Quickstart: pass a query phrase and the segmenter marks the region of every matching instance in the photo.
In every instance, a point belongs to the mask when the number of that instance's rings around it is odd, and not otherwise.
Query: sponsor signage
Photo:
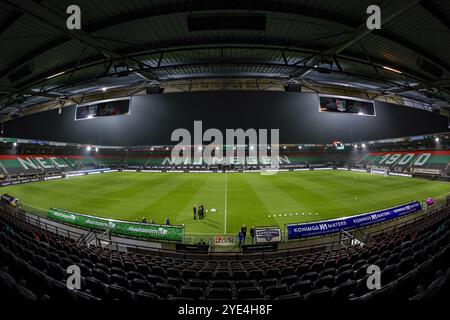
[[[5,186],[15,185],[27,183],[34,182],[43,181],[43,179],[41,178],[33,178],[33,179],[15,180],[6,181],[1,183],[0,182],[0,186],[4,187]]]
[[[57,221],[90,229],[94,229],[104,231],[108,231],[114,234],[135,237],[157,240],[176,241],[182,241],[184,236],[184,226],[151,225],[149,224],[129,222],[95,217],[67,211],[56,208],[51,208],[48,212],[48,218]]]
[[[377,211],[354,216],[310,223],[294,224],[286,224],[288,240],[312,237],[328,235],[339,232],[342,230],[348,230],[368,226],[374,224],[391,220],[418,211],[422,209],[421,205],[417,200],[403,205]]]
[[[427,174],[434,175],[438,175],[442,172],[438,169],[434,169],[418,168],[414,168],[414,172],[417,173]]]
[[[280,228],[276,227],[259,227],[255,228],[255,234],[256,242],[257,244],[275,242],[281,242],[281,232]]]

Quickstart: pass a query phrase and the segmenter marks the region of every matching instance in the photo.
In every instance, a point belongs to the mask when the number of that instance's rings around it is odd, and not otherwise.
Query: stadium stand
[[[441,173],[449,169],[448,165],[450,161],[450,151],[448,150],[437,151],[433,150],[428,150],[412,151],[408,150],[409,151],[380,152],[369,152],[359,161],[368,167],[372,166],[392,168],[402,171],[409,171],[418,173],[435,172]]]
[[[340,166],[361,167],[369,169],[374,168],[382,168],[395,172],[412,173],[417,175],[446,176],[450,173],[450,150],[398,150],[378,152],[360,152],[356,153],[351,151],[340,152],[320,151],[290,152],[286,149],[280,156],[282,168],[301,167],[313,167]],[[102,154],[86,155],[48,155],[8,154],[0,155],[0,167],[4,174],[4,178],[29,175],[57,173],[108,167],[115,168],[146,169],[169,168],[174,167],[183,168],[192,167],[192,165],[173,164],[169,160],[170,152],[166,151],[155,154],[151,153],[136,152],[132,154],[117,152],[113,155]],[[234,167],[244,169],[241,164]],[[259,166],[251,165],[255,168]]]
[[[424,300],[436,298],[446,299],[450,298],[450,207],[448,202],[442,208],[430,214],[427,219],[398,230],[384,232],[375,236],[364,246],[359,245],[319,252],[262,259],[225,259],[179,258],[170,256],[121,252],[82,244],[72,239],[51,233],[27,223],[21,216],[2,208],[0,218],[0,277],[2,298],[57,300],[94,300],[98,299],[132,301],[214,299],[285,300],[393,300]],[[70,291],[65,285],[66,267],[76,264],[82,272],[81,290]],[[367,268],[372,263],[383,268],[381,274],[382,288],[371,292],[366,285],[368,277]]]

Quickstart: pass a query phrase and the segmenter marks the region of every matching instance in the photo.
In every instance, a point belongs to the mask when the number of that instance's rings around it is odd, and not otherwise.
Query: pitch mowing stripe
[[[227,192],[227,184],[228,186],[227,178],[228,176],[226,172],[225,173],[225,188],[224,211],[224,234],[228,233],[227,232]]]

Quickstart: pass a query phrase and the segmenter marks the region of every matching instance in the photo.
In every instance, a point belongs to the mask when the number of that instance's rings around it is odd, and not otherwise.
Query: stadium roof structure
[[[248,87],[248,83],[261,90],[298,84],[302,91],[323,92],[333,88],[339,92],[375,99],[396,98],[403,104],[448,114],[450,107],[450,2],[446,0],[403,0],[395,1],[351,0],[339,1],[299,0],[216,1],[206,0],[140,0],[76,1],[82,12],[82,30],[70,31],[66,28],[66,9],[74,1],[64,0],[1,0],[0,8],[0,112],[4,117],[19,116],[36,106],[45,104],[47,109],[85,101],[91,95],[106,97],[114,91],[119,95],[130,95],[145,91],[149,87],[164,87],[187,91],[199,86],[205,89],[213,80],[225,87],[229,80],[236,80],[233,88]],[[381,7],[382,25],[380,30],[370,30],[366,28],[367,6],[376,4]]]

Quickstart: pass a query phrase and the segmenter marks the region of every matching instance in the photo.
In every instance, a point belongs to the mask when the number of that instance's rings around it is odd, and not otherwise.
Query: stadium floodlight
[[[93,115],[88,115],[87,117],[88,119],[92,119],[93,117]]]
[[[359,147],[358,146],[356,143],[354,146],[355,149]]]
[[[298,146],[298,149],[302,149],[302,146]]]
[[[96,146],[95,151],[98,152],[99,150],[98,146],[97,148]]]
[[[366,146],[366,144],[362,144],[362,147],[365,148]]]
[[[252,146],[250,146],[250,150],[253,150],[255,148]]]
[[[288,147],[284,146],[283,145],[283,149],[286,149]]]
[[[17,146],[17,142],[14,142],[13,145],[14,147]]]
[[[106,92],[107,90],[106,86],[105,88],[104,86],[102,89],[103,92]]]
[[[383,69],[391,71],[397,73],[402,74],[402,72],[396,69],[390,67],[384,66],[383,65]]]
[[[152,146],[150,150],[153,151],[154,149]]]
[[[198,150],[202,150],[203,149],[201,145],[200,147],[199,145]]]
[[[436,137],[435,140],[435,142],[439,142],[440,138],[439,140],[439,137]]]
[[[364,115],[364,113],[360,111],[359,113],[358,111],[358,115]]]
[[[266,148],[270,150],[272,148],[269,146]]]
[[[92,147],[91,149],[91,146],[87,146],[86,150],[89,151],[91,151]]]
[[[46,78],[47,79],[51,79],[59,76],[65,74],[65,71],[61,72],[60,72],[52,75]]]

